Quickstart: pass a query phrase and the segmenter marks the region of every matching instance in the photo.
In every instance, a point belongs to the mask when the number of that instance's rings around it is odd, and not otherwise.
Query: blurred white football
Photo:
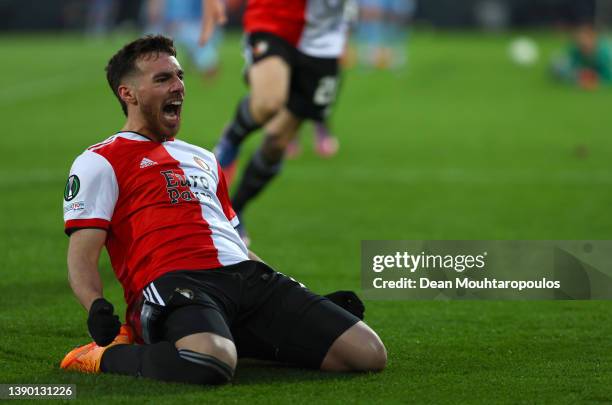
[[[510,57],[513,62],[519,65],[526,66],[532,65],[538,61],[539,55],[539,50],[536,42],[531,39],[527,37],[520,37],[513,40],[510,44],[508,52]]]

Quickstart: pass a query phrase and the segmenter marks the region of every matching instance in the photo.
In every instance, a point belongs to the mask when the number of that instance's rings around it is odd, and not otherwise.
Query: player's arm
[[[105,243],[107,231],[100,229],[83,229],[75,231],[71,234],[69,243],[67,260],[68,264],[68,275],[70,285],[76,297],[84,308],[89,311],[93,302],[97,299],[103,296],[102,284],[98,270],[98,262],[101,250]]]
[[[103,297],[102,283],[98,271],[98,264],[100,253],[106,239],[106,230],[100,229],[80,229],[71,234],[68,251],[68,265],[69,281],[72,289],[77,298],[89,314],[87,322],[90,334],[96,343],[101,346],[105,346],[111,343],[119,332],[121,324],[117,315],[115,315],[113,305]]]
[[[205,45],[212,36],[216,27],[225,24],[227,20],[225,5],[223,0],[202,0],[202,17],[200,34],[198,43],[202,46]]]
[[[64,229],[66,234],[70,236],[68,252],[68,267],[70,284],[79,301],[86,310],[90,309],[93,301],[102,296],[102,287],[98,273],[97,265],[99,256],[106,239],[107,233],[118,196],[118,185],[114,171],[107,159],[96,153],[87,150],[76,159],[72,166],[64,192]]]
[[[112,305],[102,297],[102,285],[98,270],[98,261],[102,247],[104,246],[119,191],[116,177],[109,161],[97,153],[87,150],[74,161],[64,192],[64,229],[66,234],[70,236],[68,251],[68,274],[71,287],[78,300],[89,313],[87,322],[89,331],[95,342],[101,346],[109,345],[119,332],[121,325]]]

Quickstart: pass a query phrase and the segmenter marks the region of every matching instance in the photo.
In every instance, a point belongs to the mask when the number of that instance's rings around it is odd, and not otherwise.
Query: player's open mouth
[[[182,108],[183,100],[177,99],[166,102],[162,109],[164,118],[169,121],[176,122],[180,119],[181,112]]]

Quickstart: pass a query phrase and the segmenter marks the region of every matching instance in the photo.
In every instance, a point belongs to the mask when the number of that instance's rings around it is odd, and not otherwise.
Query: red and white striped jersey
[[[338,58],[342,53],[346,41],[348,29],[348,23],[345,13],[345,4],[350,0],[248,0],[243,21],[245,32],[249,33],[260,32],[267,32],[278,36],[284,39],[306,55],[325,58]]]
[[[214,155],[205,149],[174,139],[161,143],[154,142],[139,134],[130,132],[121,132],[89,148],[74,161],[64,194],[64,211],[65,231],[69,234],[78,228],[100,228],[108,231],[106,245],[114,271],[124,290],[126,302],[130,305],[146,285],[165,273],[178,270],[203,270],[216,268],[248,260],[248,251],[235,229],[238,219],[230,204],[226,183]]]

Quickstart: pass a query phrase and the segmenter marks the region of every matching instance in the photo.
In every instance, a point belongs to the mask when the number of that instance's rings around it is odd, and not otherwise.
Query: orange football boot
[[[75,348],[66,355],[60,364],[60,368],[73,371],[79,371],[85,373],[99,373],[101,360],[103,353],[108,348],[118,344],[131,344],[135,342],[134,333],[131,327],[127,325],[122,325],[119,333],[115,339],[108,345],[104,347],[99,346],[94,342]]]

